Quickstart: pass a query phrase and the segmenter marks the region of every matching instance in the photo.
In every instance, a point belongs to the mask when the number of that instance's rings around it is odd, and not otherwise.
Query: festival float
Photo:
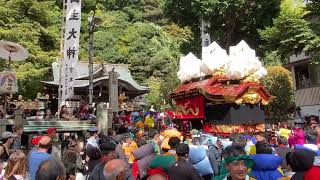
[[[180,67],[177,74],[182,84],[169,96],[175,101],[176,107],[175,118],[174,122],[183,127],[187,124],[192,124],[193,128],[201,128],[208,133],[227,135],[231,133],[258,132],[265,130],[265,112],[262,108],[272,101],[273,97],[266,90],[260,81],[267,73],[266,69],[264,68],[256,55],[255,51],[248,46],[245,41],[241,41],[240,43],[229,48],[229,54],[215,42],[202,49],[202,61],[191,53],[180,59]],[[187,129],[183,128],[184,132]]]

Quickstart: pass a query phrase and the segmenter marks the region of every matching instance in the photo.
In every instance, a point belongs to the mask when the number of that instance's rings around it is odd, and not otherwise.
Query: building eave
[[[292,65],[293,66],[296,66],[305,64],[309,64],[311,61],[311,59],[309,58],[305,59],[304,59],[297,61],[296,61],[282,65],[283,67],[289,70],[291,70]]]

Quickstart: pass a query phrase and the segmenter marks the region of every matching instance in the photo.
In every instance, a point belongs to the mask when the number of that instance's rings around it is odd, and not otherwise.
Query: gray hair
[[[118,166],[110,172],[104,171],[104,175],[105,179],[110,180],[117,180],[117,176],[119,176],[121,172],[125,171],[126,169],[127,168],[122,166]]]

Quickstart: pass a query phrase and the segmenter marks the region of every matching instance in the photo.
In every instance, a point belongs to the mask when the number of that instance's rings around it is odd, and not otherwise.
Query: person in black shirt
[[[187,144],[181,143],[177,146],[176,152],[178,156],[178,160],[175,162],[169,165],[168,175],[169,175],[170,180],[182,180],[180,179],[187,180],[201,180],[203,179],[196,171],[193,167],[191,163],[188,161],[189,147]]]
[[[100,150],[102,155],[99,161],[100,161],[95,167],[91,173],[90,172],[89,180],[104,180],[104,167],[107,162],[111,160],[115,159],[115,153],[116,145],[113,143],[109,142],[105,142],[100,145]]]

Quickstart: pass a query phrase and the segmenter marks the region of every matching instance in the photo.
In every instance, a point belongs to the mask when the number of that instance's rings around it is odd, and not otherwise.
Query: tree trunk
[[[231,44],[233,35],[236,25],[236,18],[237,17],[233,16],[228,20],[227,28],[226,26],[227,29],[225,35],[224,48],[228,51]]]

